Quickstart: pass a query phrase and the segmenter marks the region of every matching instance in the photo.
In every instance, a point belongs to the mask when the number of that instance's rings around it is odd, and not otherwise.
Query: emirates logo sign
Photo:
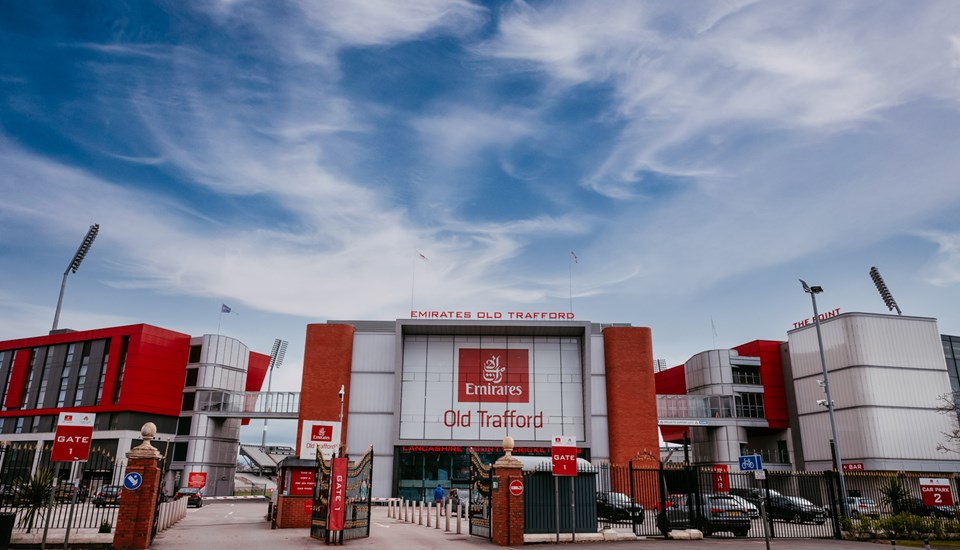
[[[463,402],[512,403],[529,403],[529,349],[488,349],[460,348],[459,353],[459,366],[458,401]]]
[[[332,441],[333,430],[331,426],[323,425],[315,425],[311,427],[311,441],[315,441],[328,442]]]

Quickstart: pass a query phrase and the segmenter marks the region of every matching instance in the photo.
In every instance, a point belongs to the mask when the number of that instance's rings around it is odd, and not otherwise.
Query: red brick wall
[[[318,420],[337,421],[340,411],[339,390],[342,384],[345,390],[343,424],[341,428],[341,435],[346,442],[350,389],[350,378],[352,359],[354,327],[349,325],[311,324],[307,326],[301,389],[301,396],[297,436],[298,446],[300,440],[303,420]]]
[[[615,464],[626,464],[637,455],[645,451],[656,456],[659,452],[659,441],[657,425],[656,394],[653,366],[652,336],[649,327],[609,327],[603,330],[604,344],[610,461]]]
[[[124,475],[135,471],[143,476],[142,486],[134,491],[122,489],[120,506],[116,519],[113,547],[118,550],[146,549],[150,547],[150,537],[154,518],[153,511],[156,504],[160,478],[160,473],[156,459],[144,459],[130,459]]]
[[[523,480],[522,470],[518,468],[496,468],[493,478],[498,485],[498,490],[491,493],[491,531],[493,543],[500,546],[522,546],[525,525],[524,520],[524,498],[522,494],[518,496],[511,495],[509,485],[512,480]]]
[[[278,496],[276,524],[277,528],[309,528],[311,524],[312,508],[312,496],[282,496]]]

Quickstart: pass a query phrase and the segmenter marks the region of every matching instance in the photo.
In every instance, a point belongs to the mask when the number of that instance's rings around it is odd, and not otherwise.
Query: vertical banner
[[[344,527],[347,477],[347,458],[335,458],[332,462],[332,469],[330,487],[330,499],[328,529],[330,531],[342,531]]]
[[[727,493],[730,487],[729,480],[728,465],[724,464],[715,464],[713,467],[713,491],[717,493]]]

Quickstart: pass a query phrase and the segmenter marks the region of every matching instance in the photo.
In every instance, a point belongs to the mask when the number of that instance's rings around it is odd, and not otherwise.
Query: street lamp
[[[343,427],[343,412],[344,402],[345,388],[342,384],[338,394],[339,395],[340,403],[339,421],[340,423],[340,443],[339,456],[343,457],[343,450],[345,435]]]
[[[824,403],[817,403],[827,408],[830,421],[834,453],[833,460],[835,469],[838,472],[841,496],[841,506],[846,516],[846,493],[845,481],[842,466],[842,455],[837,433],[834,409],[835,406],[831,396],[822,337],[816,300],[816,295],[823,292],[822,286],[809,286],[804,280],[800,279],[803,288],[806,293],[810,294],[814,313],[814,321],[818,342],[820,359],[823,377],[822,386],[827,398]]]
[[[280,339],[275,339],[272,349],[268,369],[268,379],[267,400],[271,399],[270,393],[272,384],[272,370],[281,366],[284,360],[285,352],[287,348],[288,342]],[[267,431],[267,418],[264,418],[264,422],[263,429],[261,447],[265,447]]]
[[[52,328],[50,332],[57,330],[61,308],[67,277],[70,272],[76,273],[81,263],[88,252],[99,231],[99,224],[93,224],[89,229],[71,261],[64,272]]]

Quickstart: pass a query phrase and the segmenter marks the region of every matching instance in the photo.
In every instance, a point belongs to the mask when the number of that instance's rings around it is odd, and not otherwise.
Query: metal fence
[[[0,511],[16,513],[14,528],[29,533],[42,531],[45,526],[51,529],[69,529],[73,533],[83,530],[109,528],[111,533],[115,525],[125,465],[110,453],[98,448],[92,449],[87,462],[50,462],[50,445],[26,444],[0,444]]]

